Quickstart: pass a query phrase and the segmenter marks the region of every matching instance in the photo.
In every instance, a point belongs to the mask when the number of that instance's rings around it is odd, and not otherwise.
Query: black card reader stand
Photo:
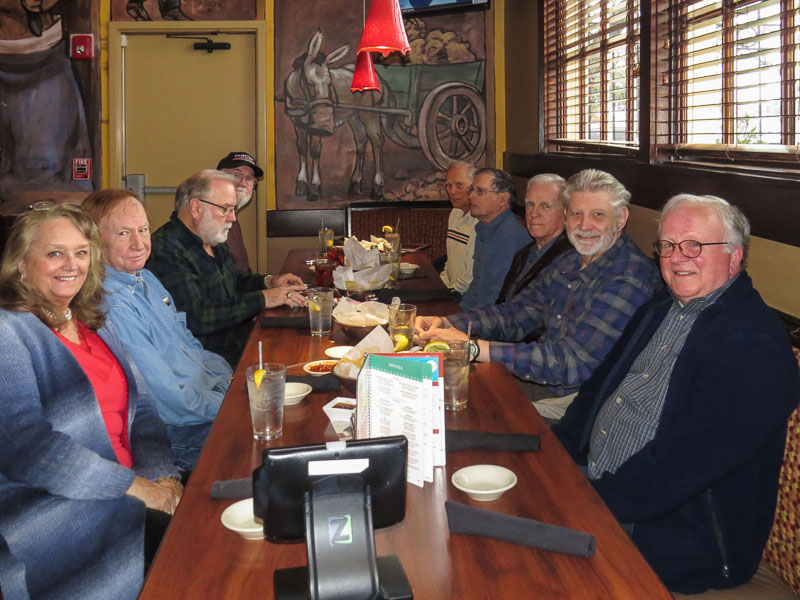
[[[311,492],[305,494],[305,513],[308,566],[276,570],[273,577],[274,596],[280,600],[329,600],[338,599],[359,600],[412,600],[413,594],[399,559],[395,555],[377,557],[375,551],[370,488],[364,485],[361,477],[350,475],[333,475],[314,482]]]

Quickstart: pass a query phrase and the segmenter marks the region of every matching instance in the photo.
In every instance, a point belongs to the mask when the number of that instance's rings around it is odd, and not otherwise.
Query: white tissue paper
[[[341,290],[348,290],[347,281],[354,281],[355,285],[350,291],[369,291],[383,288],[389,280],[392,270],[392,264],[386,264],[357,271],[354,270],[352,264],[348,267],[342,266],[337,267],[333,272],[333,279],[335,287]]]
[[[347,238],[344,243],[343,248],[347,264],[355,271],[380,266],[380,253],[376,246],[369,249],[364,247],[363,243],[359,242],[356,238]]]

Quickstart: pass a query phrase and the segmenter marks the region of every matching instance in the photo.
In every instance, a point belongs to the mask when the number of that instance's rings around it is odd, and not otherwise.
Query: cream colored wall
[[[797,281],[800,270],[800,248],[753,236],[751,240],[747,270],[752,278],[756,288],[771,307],[794,316],[800,316],[800,297]],[[652,244],[657,238],[657,225],[658,211],[632,206],[629,220],[626,230],[633,240],[648,254],[652,254]]]

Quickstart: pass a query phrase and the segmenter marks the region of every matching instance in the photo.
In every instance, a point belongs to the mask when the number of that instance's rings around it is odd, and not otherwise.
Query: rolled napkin
[[[503,434],[469,430],[458,430],[446,429],[445,446],[447,451],[457,451],[471,449],[494,451],[524,452],[531,451],[536,452],[540,450],[540,436],[532,434]]]
[[[246,478],[214,481],[212,484],[210,494],[212,498],[226,499],[233,498],[248,498],[253,496],[253,480],[251,476]]]
[[[377,290],[376,294],[380,302],[388,304],[391,302],[392,298],[396,296],[400,298],[402,302],[415,302],[432,301],[454,299],[456,298],[453,291],[446,288],[428,289],[385,288]]]
[[[286,375],[286,383],[294,382],[309,384],[314,392],[326,392],[339,390],[341,386],[341,382],[338,377],[330,373],[318,376],[304,375]]]
[[[265,316],[261,317],[259,323],[262,328],[289,328],[300,329],[309,328],[309,318],[307,314],[300,316],[292,316],[288,317],[280,316]]]
[[[576,556],[589,557],[595,555],[596,541],[593,535],[568,528],[544,523],[535,520],[507,515],[476,508],[457,502],[446,500],[445,505],[450,532],[491,538],[527,546]]]

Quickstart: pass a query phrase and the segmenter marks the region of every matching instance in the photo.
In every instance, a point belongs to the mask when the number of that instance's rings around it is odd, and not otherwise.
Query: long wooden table
[[[472,365],[468,409],[446,415],[447,428],[537,434],[541,436],[541,451],[524,453],[469,451],[447,453],[447,466],[436,470],[435,480],[421,488],[409,484],[405,521],[375,533],[378,555],[398,554],[417,598],[560,598],[573,600],[588,598],[654,600],[671,596],[533,408],[503,364]],[[286,406],[283,437],[272,442],[256,442],[252,437],[244,373],[246,366],[257,361],[258,342],[262,341],[265,360],[292,364],[324,357],[324,348],[347,342],[336,326],[330,338],[312,338],[307,330],[267,329],[255,327],[213,429],[141,592],[141,599],[271,598],[273,570],[306,564],[305,543],[272,544],[264,540],[248,541],[221,525],[221,512],[235,500],[213,500],[208,493],[214,480],[246,477],[260,464],[262,451],[268,447],[322,442],[337,438],[321,408],[333,397],[347,393],[312,393],[296,406]],[[595,556],[588,558],[573,557],[484,538],[449,533],[443,504],[446,498],[498,512],[530,518],[592,533],[598,542]],[[499,464],[513,470],[518,477],[518,485],[495,502],[474,502],[451,484],[450,477],[458,468],[479,463]],[[445,314],[455,312],[455,303],[418,303],[420,314]],[[304,253],[293,253],[284,268],[296,272]],[[407,255],[408,259],[435,273],[423,255]],[[300,375],[300,367],[288,371]]]

